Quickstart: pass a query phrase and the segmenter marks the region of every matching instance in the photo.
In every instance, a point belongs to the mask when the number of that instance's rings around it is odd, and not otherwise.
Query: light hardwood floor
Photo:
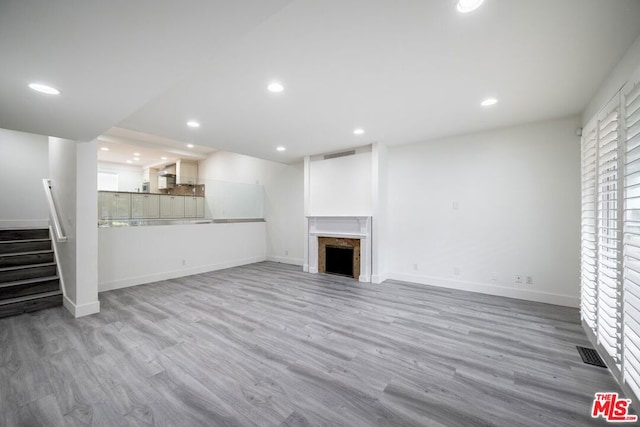
[[[267,262],[102,293],[100,314],[75,320],[60,308],[0,320],[0,426],[145,426],[152,425],[195,426],[237,425],[284,426],[326,425],[363,426],[377,425],[474,426],[581,426],[606,424],[589,416],[595,391],[620,391],[608,370],[583,364],[574,346],[590,346],[579,324],[578,311],[574,309],[393,281],[380,285],[364,284],[340,277],[302,273],[298,267]]]

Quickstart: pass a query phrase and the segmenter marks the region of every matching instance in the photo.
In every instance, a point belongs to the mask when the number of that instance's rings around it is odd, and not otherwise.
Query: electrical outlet
[[[186,260],[184,259],[182,259],[182,264],[183,266],[186,265]]]
[[[454,267],[453,270],[453,274],[457,276],[459,276],[461,273],[461,271],[459,267]]]
[[[453,201],[452,206],[453,210],[459,210],[459,202],[457,201]]]
[[[533,285],[533,276],[526,276],[526,284],[529,285]]]
[[[498,274],[496,272],[492,272],[490,277],[490,281],[495,283],[496,282],[498,281],[498,276],[497,278]]]
[[[285,250],[285,256],[288,256],[289,251],[287,250]]]
[[[515,283],[518,284],[522,284],[523,282],[523,276],[521,275],[516,275],[515,278]]]
[[[413,265],[413,270],[418,270],[418,265],[419,264],[415,263]]]

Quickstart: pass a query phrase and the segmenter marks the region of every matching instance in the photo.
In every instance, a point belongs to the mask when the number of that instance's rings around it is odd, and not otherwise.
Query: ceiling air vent
[[[324,160],[332,159],[342,157],[353,155],[357,152],[354,150],[349,150],[351,151],[347,151],[336,153],[324,155]]]

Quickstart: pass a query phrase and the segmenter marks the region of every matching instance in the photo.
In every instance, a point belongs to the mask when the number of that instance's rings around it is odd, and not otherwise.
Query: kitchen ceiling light
[[[481,6],[484,1],[485,0],[459,0],[457,4],[457,10],[462,13],[466,13],[474,11],[476,9]]]
[[[283,146],[279,146],[275,149],[280,152],[286,151],[286,147]]]
[[[44,84],[36,83],[30,83],[28,86],[32,89],[39,92],[52,95],[59,95],[61,92],[57,89],[53,87]]]
[[[133,161],[134,159],[134,161],[138,161],[141,159],[138,157],[134,157]]]
[[[360,135],[364,134],[364,130],[360,128],[356,129],[352,132],[356,135]]]
[[[187,126],[194,128],[198,128],[200,127],[200,123],[194,120],[191,120],[187,122]]]
[[[130,164],[134,162],[132,160],[128,160],[127,159],[126,163]]]
[[[190,148],[194,148],[194,145],[192,144],[187,144],[187,147]]]
[[[133,156],[138,157],[141,155],[139,154],[141,153],[135,152],[134,151]]]
[[[107,147],[101,147],[101,149],[100,147],[101,151],[105,151],[106,152],[111,150]]]
[[[487,98],[481,102],[481,106],[486,107],[495,105],[498,101],[496,98]]]
[[[168,160],[167,159],[167,157],[161,157],[160,159],[164,161]]]
[[[282,92],[284,89],[283,85],[281,83],[277,82],[273,82],[269,84],[267,88],[270,92],[277,93]]]

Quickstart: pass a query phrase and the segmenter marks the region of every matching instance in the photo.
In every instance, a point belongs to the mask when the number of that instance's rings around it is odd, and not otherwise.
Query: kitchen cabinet
[[[196,203],[197,201],[196,208],[196,217],[199,218],[204,218],[205,214],[205,212],[204,197],[196,197]]]
[[[198,164],[194,162],[180,160],[176,162],[176,184],[178,185],[185,184],[189,185],[193,185],[197,184],[198,168]]]
[[[98,211],[99,219],[105,220],[118,219],[129,219],[131,210],[130,208],[131,202],[130,194],[126,193],[108,192],[100,192],[98,199]]]
[[[204,218],[204,197],[189,196],[185,196],[184,200],[185,204],[185,217],[190,218]]]
[[[185,196],[160,195],[160,218],[185,218]]]
[[[131,194],[131,218],[159,218],[160,214],[159,201],[160,196],[153,194]]]

